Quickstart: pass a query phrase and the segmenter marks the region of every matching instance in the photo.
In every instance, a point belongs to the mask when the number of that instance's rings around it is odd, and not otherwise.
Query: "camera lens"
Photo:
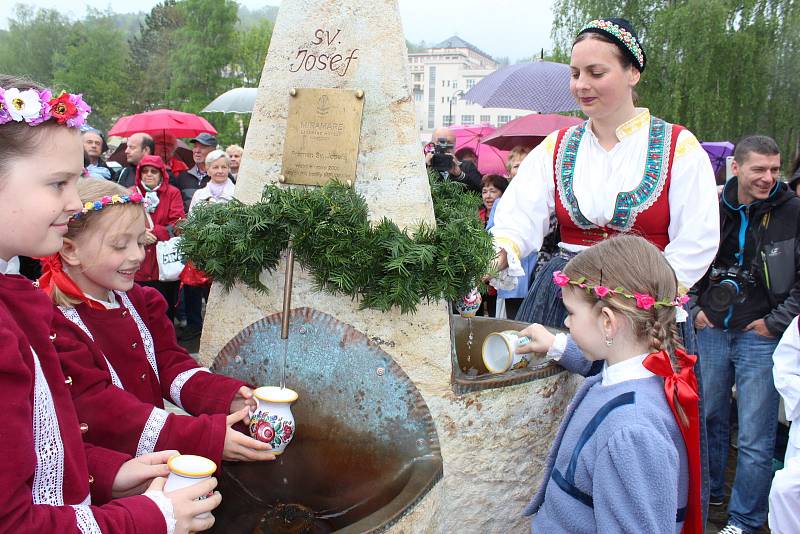
[[[728,309],[735,301],[741,292],[741,288],[735,280],[726,279],[709,287],[708,292],[708,302],[711,309],[718,312],[722,312]]]

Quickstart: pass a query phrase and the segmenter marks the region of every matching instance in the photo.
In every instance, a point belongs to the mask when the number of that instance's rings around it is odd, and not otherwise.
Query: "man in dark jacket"
[[[128,137],[125,152],[127,164],[122,170],[117,178],[117,182],[121,185],[127,188],[133,187],[136,183],[136,169],[138,164],[145,155],[155,155],[155,144],[153,138],[149,135],[145,133],[136,133]]]
[[[781,335],[800,310],[800,200],[780,178],[781,163],[778,146],[773,139],[763,136],[751,136],[742,140],[735,149],[733,167],[734,177],[727,182],[720,199],[721,231],[720,248],[709,272],[693,289],[692,313],[697,331],[708,437],[712,506],[723,503],[725,470],[729,447],[729,421],[732,385],[736,384],[739,426],[736,476],[728,508],[730,532],[756,532],[766,521],[779,402],[772,375],[772,354]]]
[[[205,162],[206,156],[216,148],[218,143],[216,137],[208,133],[202,133],[189,141],[193,144],[192,153],[195,164],[192,168],[179,174],[175,179],[173,184],[181,191],[186,213],[188,213],[192,197],[197,190],[206,186],[210,180],[207,174]]]
[[[109,180],[116,181],[116,173],[110,168],[102,157],[102,154],[108,150],[108,146],[102,133],[98,130],[92,127],[84,126],[81,130],[82,142],[83,142],[86,166],[89,175],[102,178]]]
[[[472,161],[459,161],[453,153],[456,139],[455,134],[448,128],[438,128],[433,132],[426,156],[426,164],[429,176],[439,179],[454,181],[464,184],[468,190],[481,194],[482,189],[482,176]],[[446,147],[445,152],[449,159],[440,158],[448,163],[447,168],[438,168],[438,162],[435,156],[433,147],[438,144]]]

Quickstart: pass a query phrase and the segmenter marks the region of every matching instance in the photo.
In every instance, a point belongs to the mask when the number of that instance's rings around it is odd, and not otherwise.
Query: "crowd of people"
[[[532,532],[703,532],[709,506],[728,505],[724,534],[754,533],[766,523],[778,534],[800,533],[800,430],[791,427],[783,469],[772,473],[780,400],[787,420],[800,418],[800,199],[781,178],[781,153],[772,138],[749,135],[735,146],[733,176],[718,193],[710,164],[693,133],[635,106],[635,91],[648,60],[632,25],[620,18],[589,21],[576,37],[571,53],[571,91],[589,120],[551,134],[533,149],[517,147],[508,155],[507,176],[479,174],[473,154],[454,153],[455,137],[448,128],[435,131],[425,157],[431,179],[456,181],[482,198],[479,216],[497,244],[496,268],[487,275],[486,313],[524,320],[529,342],[517,351],[546,353],[563,367],[586,377],[568,408],[544,465],[544,479],[523,513],[532,516]],[[192,139],[192,167],[175,157],[176,138],[139,132],[127,138],[125,166],[117,170],[102,158],[108,151],[102,132],[86,127],[89,106],[76,94],[54,95],[30,81],[0,74],[0,223],[7,230],[0,248],[0,388],[9,408],[0,438],[0,478],[8,496],[0,507],[0,521],[8,531],[185,533],[211,528],[220,498],[213,478],[184,489],[164,492],[165,461],[179,450],[220,461],[272,461],[271,447],[232,428],[255,407],[252,390],[241,381],[208,372],[179,343],[199,336],[207,285],[162,279],[157,247],[179,234],[178,222],[200,203],[230,201],[243,152],[240,146],[220,150],[215,136],[204,132]],[[736,474],[730,498],[724,484],[734,402],[738,416]],[[20,275],[20,257],[42,259],[36,285]],[[165,399],[184,409],[190,416],[165,412]],[[556,335],[548,326],[570,330]]]

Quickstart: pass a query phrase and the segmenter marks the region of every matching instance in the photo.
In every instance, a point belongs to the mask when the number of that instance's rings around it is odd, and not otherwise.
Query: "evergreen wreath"
[[[477,215],[480,199],[477,195],[465,191],[461,183],[430,179],[436,226],[421,224],[411,235],[385,217],[373,225],[369,222],[367,202],[354,189],[338,182],[331,182],[320,188],[289,188],[267,185],[260,202],[250,205],[234,200],[229,202],[196,206],[181,225],[182,237],[180,248],[185,258],[228,290],[238,281],[262,292],[268,290],[258,279],[263,270],[274,272],[291,236],[296,260],[312,274],[317,290],[359,298],[361,307],[386,311],[398,305],[402,313],[414,312],[419,302],[454,301],[481,284],[481,277],[488,272],[495,253],[491,237],[486,231]]]

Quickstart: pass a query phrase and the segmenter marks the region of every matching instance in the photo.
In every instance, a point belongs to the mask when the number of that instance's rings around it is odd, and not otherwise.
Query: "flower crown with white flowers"
[[[37,126],[51,119],[55,119],[57,123],[78,129],[85,123],[88,116],[91,111],[91,107],[83,101],[81,94],[74,94],[63,92],[59,96],[54,98],[50,90],[46,89],[41,90],[12,88],[5,89],[0,87],[0,125],[12,122],[24,122],[31,126]]]
[[[580,277],[576,280],[571,279],[561,271],[553,271],[553,282],[558,286],[563,287],[569,284],[574,285],[585,290],[600,299],[610,295],[618,295],[630,299],[635,299],[637,308],[648,310],[654,307],[658,309],[662,307],[682,307],[685,303],[689,301],[689,297],[685,295],[678,295],[672,301],[664,300],[657,300],[652,296],[648,294],[638,293],[632,293],[620,287],[613,289],[601,284],[603,283],[594,284],[588,283],[585,277]]]

